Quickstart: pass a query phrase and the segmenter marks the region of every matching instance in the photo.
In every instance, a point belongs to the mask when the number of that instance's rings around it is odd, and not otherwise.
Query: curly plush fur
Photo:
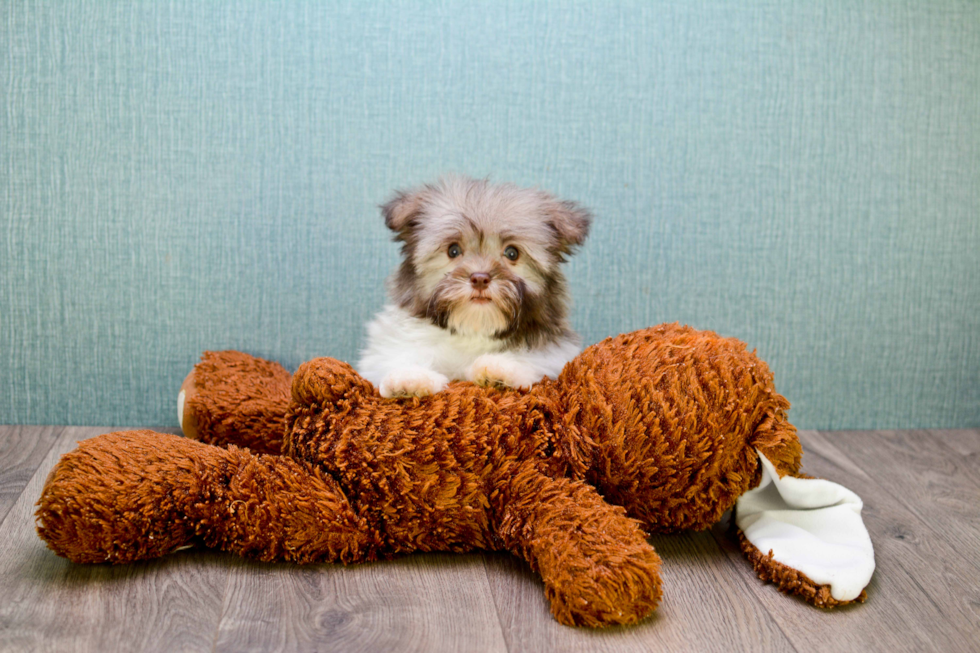
[[[635,622],[653,611],[661,597],[660,562],[645,533],[708,528],[761,478],[757,449],[773,462],[780,475],[798,473],[802,449],[786,416],[788,402],[775,391],[768,367],[738,341],[676,325],[664,325],[605,340],[585,350],[554,380],[545,380],[528,391],[483,388],[460,382],[431,397],[387,401],[347,364],[325,357],[304,364],[292,377],[280,366],[235,352],[207,353],[186,382],[185,430],[204,442],[145,431],[111,434],[86,441],[56,464],[44,489],[37,513],[39,533],[54,551],[76,562],[126,562],[150,558],[196,543],[265,560],[361,562],[416,551],[508,550],[525,559],[542,578],[554,617],[564,624],[595,626]],[[804,576],[778,586],[817,603],[827,592]],[[779,565],[759,554],[751,559],[758,572]]]

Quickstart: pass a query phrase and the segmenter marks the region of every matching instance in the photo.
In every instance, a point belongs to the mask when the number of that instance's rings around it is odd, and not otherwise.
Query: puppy
[[[404,260],[388,280],[389,302],[368,326],[368,342],[358,366],[360,374],[375,384],[383,397],[425,396],[441,391],[450,380],[468,380],[478,384],[526,388],[544,376],[553,377],[580,351],[581,341],[566,322],[569,302],[561,264],[587,236],[591,220],[589,213],[573,203],[560,201],[544,191],[453,176],[416,190],[398,193],[382,209],[386,226],[395,233],[395,240],[401,242]]]

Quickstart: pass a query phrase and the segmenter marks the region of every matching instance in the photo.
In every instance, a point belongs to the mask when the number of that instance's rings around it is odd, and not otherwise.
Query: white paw
[[[486,386],[505,386],[514,388],[527,389],[542,378],[541,374],[535,371],[533,367],[498,354],[484,354],[477,358],[467,372],[467,379],[479,385]]]
[[[418,366],[395,369],[388,373],[382,380],[379,386],[379,392],[384,398],[401,397],[419,397],[434,394],[444,389],[449,381],[448,377],[432,370]]]

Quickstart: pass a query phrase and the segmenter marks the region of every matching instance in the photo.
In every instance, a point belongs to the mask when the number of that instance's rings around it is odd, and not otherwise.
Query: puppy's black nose
[[[488,273],[481,272],[474,272],[468,277],[473,288],[477,290],[484,290],[489,286],[491,279]]]

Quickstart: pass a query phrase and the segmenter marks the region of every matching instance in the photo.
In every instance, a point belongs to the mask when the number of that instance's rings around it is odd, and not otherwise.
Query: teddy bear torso
[[[547,491],[543,478],[591,485],[605,501],[623,508],[652,532],[709,528],[760,477],[755,448],[762,448],[785,473],[799,468],[800,451],[794,428],[784,418],[789,403],[773,389],[771,371],[738,341],[672,324],[605,340],[584,350],[555,380],[544,380],[528,392],[482,388],[458,382],[434,396],[405,400],[385,400],[346,363],[326,358],[306,363],[295,373],[282,453],[323,471],[336,480],[352,507],[378,534],[387,551],[505,549],[515,511],[530,511]]]
[[[493,549],[502,548],[498,526],[509,504],[509,481],[523,474],[563,475],[567,468],[550,417],[549,402],[537,394],[508,390],[489,391],[467,384],[457,384],[453,392],[410,401],[417,403],[416,410],[405,411],[404,401],[379,400],[373,393],[348,392],[327,406],[293,400],[287,418],[287,432],[282,453],[322,469],[335,478],[357,513],[381,533],[391,554],[411,551]]]

